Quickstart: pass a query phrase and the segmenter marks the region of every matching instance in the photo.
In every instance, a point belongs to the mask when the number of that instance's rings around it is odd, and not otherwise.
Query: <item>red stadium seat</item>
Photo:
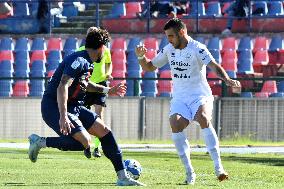
[[[153,49],[151,49],[147,51],[145,55],[147,58],[152,60],[157,54],[157,51]]]
[[[141,12],[142,10],[140,2],[127,2],[125,3],[126,11],[126,15],[120,17],[123,18],[135,18],[137,17],[137,13]]]
[[[112,61],[119,61],[126,62],[126,55],[124,50],[120,49],[115,49],[117,50],[112,51],[111,55]]]
[[[114,70],[111,75],[112,75],[113,78],[125,78],[126,75],[125,72],[124,72],[120,70]]]
[[[10,60],[13,64],[14,60],[14,56],[12,51],[8,50],[3,50],[5,51],[0,51],[0,62],[4,60]]]
[[[112,60],[113,71],[114,70],[116,70],[122,72],[126,72],[126,62],[121,60]]]
[[[253,62],[253,66],[263,65],[267,65],[269,61],[269,58],[267,50],[259,50],[257,51],[256,51]]]
[[[237,55],[236,50],[225,50],[223,54],[222,60],[222,64],[223,68],[227,71],[235,71],[236,73],[237,69]]]
[[[277,89],[276,81],[274,80],[267,80],[269,81],[265,81],[262,87],[261,92],[266,92],[270,94],[271,93],[276,93],[278,92]]]
[[[223,45],[222,52],[226,50],[236,50],[237,48],[237,41],[235,37],[228,37],[224,39],[223,40]]]
[[[47,53],[52,50],[57,50],[62,51],[63,47],[62,49],[62,42],[61,38],[50,38],[48,41],[47,49]]]
[[[253,51],[255,53],[257,52],[255,51],[262,50],[268,50],[269,46],[268,41],[266,37],[259,37],[255,38],[254,46]]]
[[[165,93],[172,93],[173,88],[172,87],[172,80],[158,80],[158,94]],[[160,78],[171,78],[171,71],[169,70],[164,70],[160,72]]]
[[[31,58],[31,62],[34,62],[36,60],[43,60],[41,61],[46,62],[46,55],[44,50],[36,50],[32,52]]]
[[[256,92],[255,95],[255,97],[260,98],[268,98],[269,97],[269,93],[265,92]]]
[[[114,50],[120,49],[126,51],[127,47],[125,38],[116,38],[114,39],[113,39],[112,43],[111,48],[112,52]]]
[[[212,86],[217,85],[215,84],[221,85],[222,81],[220,80],[211,80],[207,82],[210,84],[208,85]],[[218,78],[218,76],[213,72],[208,72],[207,77],[208,78]]]
[[[149,37],[144,39],[144,43],[145,47],[149,50],[150,49],[158,50],[159,46],[158,48],[158,40],[157,39],[152,37]]]
[[[22,97],[27,97],[29,93],[29,88],[28,81],[24,80],[19,80],[21,81],[17,81],[14,86],[13,89],[13,95],[11,96]]]

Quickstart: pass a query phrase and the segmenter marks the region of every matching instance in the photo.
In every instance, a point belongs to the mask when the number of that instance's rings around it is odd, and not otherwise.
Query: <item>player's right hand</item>
[[[126,83],[122,83],[122,82],[120,83],[115,86],[111,87],[108,93],[108,94],[112,94],[117,95],[121,97],[125,95],[127,88],[125,84]]]
[[[71,133],[71,128],[75,128],[75,127],[69,119],[67,115],[63,115],[61,116],[60,117],[59,123],[60,127],[60,132],[64,135],[72,134]]]
[[[145,48],[144,44],[140,44],[136,46],[138,47],[135,48],[135,52],[138,57],[140,57],[144,56],[147,51],[146,46]]]

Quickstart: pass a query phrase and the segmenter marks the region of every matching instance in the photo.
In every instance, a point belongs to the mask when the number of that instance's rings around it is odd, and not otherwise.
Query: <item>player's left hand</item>
[[[127,88],[125,84],[121,82],[122,83],[120,83],[115,86],[111,87],[108,93],[108,94],[112,94],[117,95],[121,97],[123,97],[125,95],[126,91]]]
[[[226,81],[226,85],[232,87],[233,92],[236,93],[240,93],[241,91],[241,83],[239,81],[231,79],[230,79]]]

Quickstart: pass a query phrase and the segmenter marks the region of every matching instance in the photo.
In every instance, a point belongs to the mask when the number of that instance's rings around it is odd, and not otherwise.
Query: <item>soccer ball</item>
[[[142,167],[140,163],[137,160],[133,159],[126,159],[128,160],[124,160],[124,162],[126,169],[127,173],[131,176],[130,177],[136,180],[138,180],[140,176],[142,171]]]

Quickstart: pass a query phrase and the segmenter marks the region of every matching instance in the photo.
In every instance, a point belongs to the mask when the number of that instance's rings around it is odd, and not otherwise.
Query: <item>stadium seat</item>
[[[0,77],[12,77],[13,75],[13,73],[14,71],[12,62],[9,60],[4,60],[0,62]]]
[[[268,5],[268,13],[266,14],[273,16],[280,16],[284,14],[283,9],[283,5],[282,1],[270,1]]]
[[[26,60],[29,64],[30,62],[29,52],[27,51],[16,51],[15,54],[15,62],[16,62],[20,60]]]
[[[148,92],[152,92],[156,93],[157,91],[157,80],[154,79],[157,78],[157,73],[155,72],[145,72],[143,78],[150,78],[148,79],[143,79],[142,82],[142,93]]]
[[[172,80],[161,80],[159,78],[158,83],[158,92],[159,94],[164,93],[172,93],[173,88],[172,87]],[[171,71],[169,70],[165,70],[160,72],[160,78],[168,78],[170,79],[171,77]]]
[[[36,60],[43,60],[41,61],[46,62],[46,55],[44,50],[36,50],[32,52],[31,58],[30,62],[31,60],[31,63],[35,61]]]
[[[156,97],[157,95],[157,93],[155,92],[143,92],[142,91],[141,96],[150,97]]]
[[[276,81],[272,80],[267,80],[269,81],[265,81],[262,87],[261,92],[266,92],[270,94],[271,93],[276,93],[278,92],[277,89]]]
[[[115,70],[115,68],[113,72],[112,70],[112,74],[111,74],[113,78],[125,78],[126,75],[125,72],[120,70]]]
[[[8,50],[3,50],[5,51],[0,51],[0,62],[4,60],[8,60],[12,62],[13,64],[14,60],[14,56],[12,51]]]
[[[46,70],[45,63],[41,60],[37,60],[33,62],[32,61],[30,75],[32,77],[45,77]]]
[[[46,48],[46,44],[45,39],[41,37],[38,37],[34,39],[33,40],[31,48],[31,51],[40,50],[44,50],[45,52]]]
[[[24,2],[13,2],[14,16],[22,17],[27,16],[31,15],[30,14],[29,10],[28,3]]]
[[[30,91],[29,96],[43,96],[45,88],[45,81],[42,79],[31,79],[30,84]]]
[[[47,72],[51,71],[56,69],[60,63],[60,61],[58,60],[48,60],[47,63]]]
[[[126,62],[125,61],[117,60],[112,60],[112,64],[114,72],[115,71],[119,71],[125,73],[126,71]]]
[[[284,97],[284,93],[282,92],[278,92],[276,93],[272,93],[268,96],[271,97],[279,97],[283,98]]]
[[[235,71],[236,73],[237,69],[237,54],[235,50],[228,50],[224,51],[222,59],[222,67],[227,71]]]
[[[237,72],[241,74],[253,74],[254,72],[252,61],[252,59],[241,59],[243,60],[239,60],[237,66],[238,67],[238,71]]]
[[[13,88],[13,92],[12,96],[19,97],[27,97],[29,93],[29,88],[28,81],[26,80],[19,80],[15,82],[15,84]]]
[[[63,4],[63,8],[62,15],[68,17],[66,18],[74,16],[78,16],[78,12],[79,12],[77,7],[72,3],[74,2],[64,2]]]
[[[277,86],[277,91],[280,92],[284,92],[284,80],[282,81],[280,81]]]
[[[208,78],[213,79],[213,78],[217,80],[208,80],[208,81],[209,85],[212,86],[217,85],[221,85],[222,82],[219,78],[218,80],[219,77],[213,72],[208,72],[207,77],[208,79],[210,79]]]
[[[161,40],[159,47],[159,51],[160,50],[163,48],[169,43],[167,38],[165,35]]]
[[[16,43],[14,51],[30,51],[30,48],[29,39],[25,37],[20,37],[22,38],[18,38],[16,41]]]
[[[53,50],[54,50],[62,51],[62,42],[61,38],[51,38],[48,40],[47,53],[48,53]]]
[[[137,17],[137,13],[141,12],[142,10],[140,2],[126,2],[125,4],[126,10],[126,14],[120,17],[123,18],[135,18]]]
[[[205,38],[200,36],[199,36],[195,38],[195,40],[203,44],[205,44]]]
[[[219,65],[222,61],[221,54],[219,50],[217,49],[211,49],[209,50],[211,54],[214,58]]]
[[[159,97],[172,97],[172,93],[166,92],[161,92],[160,94],[159,92]]]
[[[157,52],[158,48],[158,40],[156,38],[152,37],[148,37],[144,39],[144,43],[145,47],[149,50],[150,49],[156,50]]]
[[[126,45],[126,41],[125,38],[121,37],[117,38],[116,38],[112,40],[111,49],[111,51],[115,50],[120,49],[124,51],[128,50],[127,49]]]
[[[48,78],[52,77],[55,71],[56,70],[50,70],[47,72],[47,76]]]
[[[226,71],[226,72],[230,78],[237,78],[237,75],[235,71]]]
[[[60,62],[62,61],[62,56],[61,51],[57,50],[53,50],[49,51],[49,52],[47,56],[47,61],[56,60]]]
[[[255,40],[253,51],[253,53],[256,53],[256,51],[263,50],[268,50],[269,44],[268,46],[268,41],[266,37],[256,37]]]
[[[226,13],[225,12],[229,6],[230,6],[232,2],[224,2],[222,7],[221,10],[222,13]],[[225,18],[227,15],[228,14],[224,14]]]
[[[119,2],[114,2],[114,3],[109,14],[105,17],[110,18],[119,18],[126,15],[126,10],[125,3]]]
[[[267,50],[260,50],[256,51],[253,62],[253,65],[254,67],[260,65],[267,65],[269,61],[269,58]]]
[[[111,56],[112,61],[119,61],[126,62],[126,55],[124,50],[120,49],[115,49],[117,50],[112,51]]]
[[[159,67],[159,72],[166,70],[170,70],[171,69],[169,63],[166,64],[160,68]]]
[[[24,59],[20,59],[16,61],[15,62],[15,77],[29,77],[30,68],[29,65],[30,61],[29,63],[28,61]]]
[[[253,44],[251,38],[248,36],[247,36],[240,38],[240,39],[238,47],[238,51],[247,50],[252,50],[253,48]]]
[[[267,2],[265,1],[254,1],[252,7],[252,11],[253,15],[257,15],[262,16],[266,15],[268,11],[267,4]]]
[[[196,1],[191,1],[190,4],[190,11],[189,16],[195,16],[197,15],[202,16],[206,15],[205,12],[205,7],[203,2],[200,2],[196,3]]]
[[[219,37],[212,37],[214,38],[210,38],[208,42],[208,45],[207,46],[209,50],[214,49],[221,50],[222,49],[222,45],[220,40]]]
[[[265,92],[256,92],[255,95],[255,97],[260,98],[268,98],[269,97],[269,93]]]
[[[211,1],[213,2],[208,2],[207,5],[206,12],[206,16],[214,16],[216,17],[221,15],[221,9],[220,2],[218,1]]]
[[[5,51],[3,50],[8,51],[6,50],[11,51],[15,50],[14,49],[14,46],[12,38],[8,37],[5,37],[1,39],[0,46],[0,51]]]
[[[240,95],[240,97],[249,98],[253,98],[253,96],[252,92],[241,92]]]
[[[149,49],[146,53],[145,55],[148,59],[152,60],[157,54],[157,51],[153,49]]]
[[[281,36],[279,35],[274,35],[276,36],[272,36],[268,51],[278,51],[283,49],[283,41]]]
[[[0,82],[0,96],[3,97],[10,97],[12,94],[12,80],[10,79],[1,79]]]
[[[74,50],[78,49],[78,39],[74,37],[68,37],[65,41],[63,49],[64,52],[69,51],[76,51]]]
[[[133,37],[129,39],[129,42],[127,48],[127,52],[134,51],[135,51],[136,46],[139,44],[140,44],[141,40],[139,37]]]
[[[135,94],[139,96],[140,96],[141,92],[141,80],[139,80],[127,79],[126,83],[127,85],[127,89],[126,96],[134,96]],[[127,72],[127,78],[141,78],[141,73],[140,71],[132,70]]]
[[[236,50],[237,48],[237,41],[235,37],[226,37],[228,38],[224,38],[223,41],[222,52],[224,52],[226,50]]]

